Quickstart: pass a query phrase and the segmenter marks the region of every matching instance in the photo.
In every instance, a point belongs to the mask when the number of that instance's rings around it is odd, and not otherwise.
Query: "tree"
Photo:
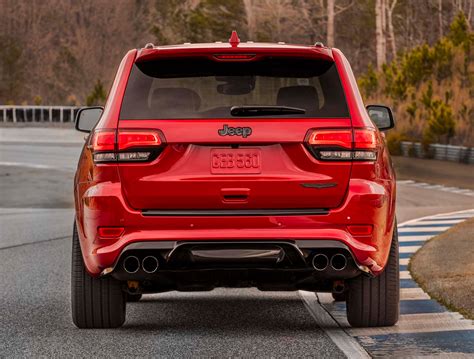
[[[334,37],[335,30],[335,17],[339,14],[345,11],[350,8],[354,4],[353,0],[351,0],[349,4],[345,6],[337,6],[335,11],[335,0],[327,0],[327,47],[335,47],[335,35]]]
[[[396,46],[396,42],[393,23],[393,13],[395,8],[397,4],[397,0],[385,0],[387,1],[386,5],[387,25],[387,30],[388,34],[387,39],[390,45],[391,55],[393,60],[396,56],[397,50]]]
[[[386,0],[376,0],[375,4],[376,26],[376,61],[377,69],[380,70],[382,69],[382,65],[386,62],[386,43],[385,26],[386,16],[385,17],[386,10],[386,6],[385,4]]]
[[[98,79],[92,91],[88,97],[87,95],[86,104],[87,106],[102,105],[104,104],[107,96],[105,89],[100,79]]]
[[[334,10],[335,0],[327,0],[327,46],[330,47],[334,47],[334,42],[335,44],[334,37],[334,16],[335,18]]]

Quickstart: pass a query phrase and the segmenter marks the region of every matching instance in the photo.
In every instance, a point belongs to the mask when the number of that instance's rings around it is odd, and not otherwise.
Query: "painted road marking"
[[[409,258],[400,258],[399,260],[399,264],[402,265],[408,265],[409,263]]]
[[[426,232],[428,228],[429,230],[437,232],[436,234],[443,232],[450,228],[450,226],[446,226],[446,225],[441,227],[437,226],[426,226],[418,227],[420,226],[409,225],[411,226],[407,226],[399,228],[399,236],[400,234],[411,233],[415,233]],[[413,234],[416,235],[418,234]]]
[[[399,249],[399,253],[414,253],[422,246],[418,245],[416,246],[401,246]]]
[[[421,289],[421,288],[418,287],[414,288],[401,288],[400,293],[400,299],[403,300],[411,300],[426,299],[430,299],[430,296],[426,293]]]
[[[424,241],[428,240],[433,237],[431,236],[399,236],[399,241],[400,243],[404,242],[419,241]]]
[[[299,291],[299,293],[302,298],[305,305],[317,323],[325,332],[330,338],[348,358],[370,358],[369,354],[364,349],[355,338],[351,336],[343,330],[338,325],[325,309],[321,306],[315,293],[304,291]]]
[[[400,271],[400,279],[412,279],[411,275],[410,275],[409,271]]]
[[[474,210],[458,212],[426,217],[399,224],[400,258],[400,320],[396,326],[381,328],[351,328],[347,322],[346,311],[346,306],[344,302],[334,302],[330,293],[318,293],[319,301],[345,331],[355,337],[359,342],[372,356],[381,357],[388,356],[393,357],[448,356],[452,355],[466,357],[474,354],[474,328],[473,321],[464,318],[459,313],[451,312],[424,292],[412,278],[408,270],[408,266],[411,255],[419,249],[424,243],[435,235],[448,229],[452,226],[474,216]]]
[[[73,171],[74,169],[73,167],[69,168],[69,167],[54,166],[38,164],[34,163],[14,162],[10,162],[0,161],[0,166],[24,167],[28,168],[39,169],[45,169],[62,170]]]

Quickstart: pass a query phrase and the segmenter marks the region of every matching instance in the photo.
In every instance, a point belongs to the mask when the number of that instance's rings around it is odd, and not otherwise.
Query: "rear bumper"
[[[182,242],[203,241],[209,242],[244,241],[288,241],[302,248],[318,248],[339,243],[349,250],[359,268],[366,268],[372,274],[376,275],[382,271],[387,260],[391,241],[394,219],[394,207],[393,188],[375,182],[359,179],[351,179],[347,196],[342,206],[324,213],[315,214],[311,211],[293,214],[218,216],[194,215],[152,216],[130,208],[122,195],[120,183],[100,183],[87,189],[83,197],[76,202],[78,230],[87,271],[92,275],[100,275],[106,268],[114,268],[123,252],[132,244],[151,245],[175,245]],[[102,239],[97,236],[97,228],[103,226],[125,227],[123,235],[117,239]],[[355,224],[373,224],[373,234],[366,236],[353,236],[346,227]]]

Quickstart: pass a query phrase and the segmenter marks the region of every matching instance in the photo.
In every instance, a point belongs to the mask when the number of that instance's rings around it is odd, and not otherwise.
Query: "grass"
[[[474,219],[470,219],[457,225],[445,232],[428,241],[412,258],[409,264],[409,269],[412,276],[429,295],[450,309],[458,312],[470,319],[474,319],[474,237]]]

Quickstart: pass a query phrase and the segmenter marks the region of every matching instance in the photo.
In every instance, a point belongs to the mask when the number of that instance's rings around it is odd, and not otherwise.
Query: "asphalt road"
[[[127,321],[123,328],[115,330],[77,330],[70,320],[70,277],[71,235],[73,216],[69,192],[72,188],[72,176],[80,146],[77,136],[68,142],[48,145],[48,138],[34,138],[23,144],[23,139],[3,135],[0,139],[0,194],[2,201],[0,212],[0,318],[0,357],[74,356],[191,357],[345,357],[341,351],[318,325],[305,307],[298,293],[259,292],[253,289],[217,290],[210,292],[189,294],[176,292],[147,296],[140,302],[128,304]],[[452,193],[400,185],[398,189],[398,206],[397,211],[399,222],[431,214],[454,211],[473,207],[473,198]]]

